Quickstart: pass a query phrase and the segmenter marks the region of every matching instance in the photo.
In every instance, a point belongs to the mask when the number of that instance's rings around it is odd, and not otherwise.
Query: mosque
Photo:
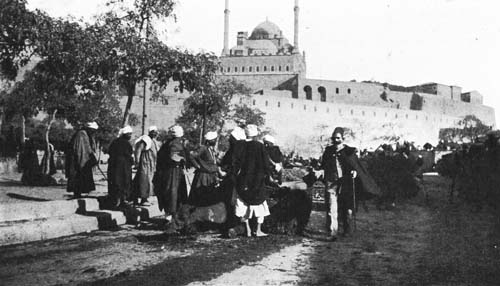
[[[434,83],[428,83],[407,87],[381,83],[311,79],[307,78],[305,54],[299,49],[299,1],[295,0],[294,11],[294,28],[293,43],[289,42],[279,27],[271,21],[267,20],[257,25],[250,34],[246,32],[238,32],[236,38],[236,46],[229,48],[229,25],[230,19],[229,0],[225,0],[224,21],[224,42],[220,60],[221,66],[217,76],[224,79],[234,79],[245,84],[253,90],[252,96],[238,96],[233,99],[235,104],[245,104],[265,112],[266,125],[285,151],[294,151],[305,156],[314,156],[321,152],[321,145],[325,145],[334,126],[343,126],[352,131],[346,141],[359,148],[373,148],[389,140],[406,140],[421,146],[428,142],[434,145],[438,143],[438,135],[441,128],[456,127],[461,119],[467,115],[474,115],[487,125],[495,126],[494,108],[483,105],[483,96],[476,91],[463,92],[461,87]],[[149,124],[155,124],[161,127],[172,124],[182,108],[182,103],[185,98],[175,94],[164,105],[153,104],[149,106]],[[164,114],[168,114],[169,120],[165,121]]]

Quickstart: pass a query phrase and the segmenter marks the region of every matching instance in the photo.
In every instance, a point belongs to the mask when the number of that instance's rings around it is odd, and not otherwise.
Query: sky
[[[347,1],[333,0],[303,0],[299,2],[300,10],[299,48],[306,53],[307,77],[312,79],[349,80],[372,80],[406,86],[434,82],[463,87],[463,92],[476,90],[484,96],[484,104],[496,109],[497,129],[500,125],[500,38],[500,18],[497,14],[500,9],[500,2],[496,0],[351,0]],[[220,55],[223,47],[224,0],[179,0],[175,12],[177,21],[170,20],[157,26],[163,39],[168,45],[182,47],[196,52],[202,50]],[[267,19],[280,27],[286,37],[293,43],[294,0],[229,0],[230,19],[229,36],[229,47],[236,46],[236,35],[238,31],[251,31],[260,23]],[[91,21],[93,16],[106,10],[105,0],[28,0],[30,9],[39,8],[53,16],[62,17],[70,15]]]

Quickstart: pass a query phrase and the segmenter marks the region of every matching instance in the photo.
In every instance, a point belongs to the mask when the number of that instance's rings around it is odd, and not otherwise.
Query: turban
[[[272,136],[268,134],[263,137],[263,141],[273,143],[271,144],[275,144],[275,138]]]
[[[204,137],[206,141],[207,140],[215,140],[217,137],[217,133],[213,131],[209,131],[211,132],[207,132]]]
[[[171,131],[174,137],[178,138],[183,136],[184,134],[183,128],[182,127],[178,125],[173,125],[175,126],[171,127],[170,131]]]
[[[245,132],[242,128],[238,127],[235,127],[231,133],[231,135],[234,139],[239,140],[245,140],[246,138]]]
[[[123,135],[124,134],[131,134],[132,132],[132,128],[128,125],[119,130],[119,136]]]
[[[154,132],[152,131],[158,132],[158,130],[157,126],[153,126],[155,125],[151,126],[148,128],[148,132]]]
[[[94,121],[90,122],[87,122],[85,126],[88,128],[97,130],[98,128],[98,124]]]
[[[250,124],[246,126],[245,131],[247,137],[254,137],[258,135],[258,129],[256,125]]]

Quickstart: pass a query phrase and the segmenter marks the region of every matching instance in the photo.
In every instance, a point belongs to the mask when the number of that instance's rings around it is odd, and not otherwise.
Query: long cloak
[[[134,187],[134,192],[133,196],[137,198],[141,198],[145,199],[154,194],[153,185],[153,177],[156,170],[157,156],[158,151],[160,143],[147,135],[144,135],[135,142],[136,149],[142,143],[144,147],[140,155],[138,165],[137,171],[133,181]]]
[[[179,205],[185,203],[187,200],[187,193],[186,182],[183,169],[186,156],[184,146],[181,138],[176,138],[163,144],[158,153],[157,160],[157,169],[153,180],[154,186],[154,192],[158,199],[158,205],[160,210],[165,210],[165,214],[176,214]]]
[[[360,162],[356,154],[356,148],[345,145],[338,153],[339,161],[342,167],[343,177],[341,183],[340,196],[344,198],[352,205],[353,192],[351,191],[355,188],[357,200],[363,200],[371,195],[380,195],[381,192],[378,186],[366,169]],[[335,181],[335,171],[336,167],[335,163],[334,154],[336,151],[334,145],[331,146],[327,146],[322,157],[322,166],[325,171],[324,178],[327,181]],[[350,178],[350,171],[356,170],[357,175],[356,179]]]
[[[204,145],[198,148],[198,150],[191,152],[190,156],[194,166],[196,166],[196,170],[193,179],[189,196],[189,203],[195,206],[206,206],[214,204],[222,200],[221,193],[215,190],[215,188],[218,182],[218,174],[217,176],[218,169],[215,151]]]
[[[67,187],[67,191],[77,194],[86,193],[95,190],[95,185],[92,171],[92,167],[97,164],[97,160],[95,156],[95,145],[92,139],[83,129],[76,132],[73,136],[70,142],[69,147],[66,153],[65,173],[68,180]]]
[[[132,185],[132,167],[133,161],[132,156],[133,152],[131,144],[125,137],[121,136],[113,141],[109,147],[108,176],[108,191],[110,196],[123,199],[129,199]]]

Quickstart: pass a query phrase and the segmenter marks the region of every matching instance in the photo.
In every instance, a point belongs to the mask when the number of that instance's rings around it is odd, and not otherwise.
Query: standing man
[[[96,147],[95,140],[93,136],[98,127],[97,122],[87,122],[86,125],[75,133],[70,141],[69,147],[66,153],[65,173],[68,180],[67,187],[67,192],[73,192],[75,198],[80,198],[82,193],[88,193],[95,190],[95,185],[92,170],[93,166],[98,164],[96,153]]]
[[[119,130],[119,137],[114,140],[109,147],[108,176],[108,192],[113,204],[114,209],[126,206],[126,201],[130,199],[132,184],[132,167],[134,160],[132,147],[129,141],[130,141],[132,134],[132,129],[129,125]]]
[[[327,216],[326,220],[327,228],[334,241],[338,233],[338,221],[341,221],[344,235],[350,233],[349,217],[355,209],[354,191],[353,193],[355,178],[357,183],[355,187],[356,200],[361,199],[362,191],[376,194],[380,194],[378,187],[366,170],[360,163],[356,153],[356,149],[344,144],[344,130],[340,127],[336,127],[332,134],[332,145],[326,147],[322,156],[321,167],[324,171],[325,191],[325,202],[327,209]]]
[[[148,198],[153,194],[153,177],[156,170],[157,154],[161,144],[156,139],[158,136],[158,130],[156,126],[150,126],[148,129],[148,135],[143,135],[135,141],[135,150],[134,154],[135,164],[137,168],[137,172],[134,179],[133,186],[133,197],[135,203],[140,198],[140,205],[145,206],[149,206]]]
[[[166,219],[168,224],[167,232],[175,232],[177,229],[177,212],[180,205],[186,203],[187,199],[187,190],[184,169],[186,158],[186,154],[183,137],[184,133],[182,126],[174,125],[169,131],[173,138],[163,144],[158,153],[157,160],[157,168],[154,180],[154,190],[158,200],[160,211],[164,210]]]
[[[219,176],[224,174],[217,165],[217,161],[218,153],[216,149],[216,142],[218,136],[216,132],[211,131],[206,133],[204,137],[205,140],[205,144],[201,146],[196,150],[190,152],[190,158],[192,165],[196,168],[189,195],[189,204],[196,206],[208,206],[217,203],[221,198],[221,192],[215,191],[219,183]]]
[[[271,175],[272,167],[267,153],[263,144],[257,140],[258,130],[256,125],[248,125],[245,131],[247,138],[242,156],[241,167],[236,179],[237,191],[238,195],[235,208],[236,214],[246,224],[246,235],[251,237],[252,231],[248,220],[255,216],[257,220],[257,227],[255,233],[256,236],[268,236],[262,231],[261,227],[264,221],[264,217],[270,215],[269,208],[267,202],[267,193],[265,187],[266,178]]]
[[[235,228],[240,222],[235,213],[235,207],[237,199],[236,180],[238,174],[241,168],[242,158],[245,149],[246,139],[245,131],[239,127],[235,127],[230,134],[229,141],[229,148],[221,160],[221,168],[226,174],[221,184],[221,188],[224,193],[224,201],[227,212],[227,220],[223,227],[223,235],[230,238],[234,238],[237,234]]]

